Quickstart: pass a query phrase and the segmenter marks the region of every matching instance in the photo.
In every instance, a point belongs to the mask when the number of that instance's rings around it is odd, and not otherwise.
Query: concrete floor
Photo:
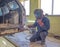
[[[47,37],[46,42],[46,46],[49,47],[60,47],[60,40],[58,40],[52,37]],[[24,40],[25,42],[25,39],[20,39],[26,37],[26,33],[25,35],[20,35],[20,33],[18,33],[14,35],[13,34],[14,38],[11,36],[10,35],[12,42],[13,40],[15,44],[18,45],[20,46],[18,47],[20,47],[21,41],[22,40],[23,41]],[[33,42],[35,43],[30,43],[30,47],[44,47],[42,46],[41,46],[39,42]],[[15,39],[15,37],[16,37],[16,38]]]
[[[49,47],[60,47],[60,40],[54,39],[56,38],[48,37],[47,36],[46,42],[46,46]],[[42,46],[41,46],[39,42],[34,42],[36,43],[31,43],[31,46],[29,47],[44,47]]]
[[[47,37],[46,42],[47,47],[60,47],[60,40],[54,39],[56,38]],[[14,46],[10,43],[8,42],[10,41],[8,41],[2,37],[0,37],[0,47],[16,47]],[[38,43],[40,42],[34,42],[36,43],[32,43],[31,42],[30,47],[43,47]],[[5,42],[4,43],[4,41],[5,41]],[[5,43],[7,44],[4,44]]]

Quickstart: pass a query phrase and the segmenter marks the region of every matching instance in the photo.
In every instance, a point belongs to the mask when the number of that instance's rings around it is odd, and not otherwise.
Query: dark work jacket
[[[46,31],[47,32],[50,28],[50,22],[48,18],[46,17],[44,17],[43,16],[42,21],[44,24],[45,25],[41,27],[38,23],[36,19],[35,24],[34,22],[33,27],[37,27],[37,31],[39,32],[43,31],[42,32]]]

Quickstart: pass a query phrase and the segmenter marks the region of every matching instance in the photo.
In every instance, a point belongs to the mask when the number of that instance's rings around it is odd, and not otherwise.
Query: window
[[[4,15],[2,13],[2,9],[0,7],[0,16]]]
[[[14,1],[10,2],[9,1],[8,5],[11,10],[15,10],[15,9],[19,8],[18,4]]]
[[[4,15],[9,13],[9,10],[7,6],[3,6],[5,7],[2,7],[2,10]]]
[[[30,0],[26,0],[22,2],[21,2],[24,7],[26,11],[26,15],[30,15]]]
[[[51,14],[52,6],[51,7],[52,3],[52,0],[41,0],[41,7],[44,11],[44,15],[46,13]]]
[[[60,8],[59,3],[60,5],[60,0],[41,0],[41,9],[43,9],[45,15],[45,13],[48,13],[50,15],[60,15]]]
[[[60,5],[59,7],[60,3],[60,0],[54,0],[54,9],[53,7],[54,11],[53,10],[54,13],[52,14],[59,15],[60,15]]]

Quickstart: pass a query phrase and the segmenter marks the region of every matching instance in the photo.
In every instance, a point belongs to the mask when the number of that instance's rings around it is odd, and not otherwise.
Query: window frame
[[[53,10],[54,12],[54,0],[52,0],[52,6],[51,4],[52,7],[51,14],[48,14],[48,16],[60,16],[59,14],[55,15],[57,14],[54,14]],[[41,2],[39,3],[41,4],[43,2]],[[41,5],[41,6],[42,6],[43,5]],[[40,0],[40,1],[41,1],[41,0]]]

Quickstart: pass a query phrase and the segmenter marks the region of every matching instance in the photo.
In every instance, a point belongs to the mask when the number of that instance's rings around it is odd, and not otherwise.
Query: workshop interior
[[[60,5],[60,0],[0,0],[0,47],[60,47],[60,8],[59,3]],[[45,22],[44,23],[47,21],[48,21],[49,18],[50,23],[49,21],[49,24],[51,25],[48,25],[48,22],[46,24],[46,25],[51,27],[49,27],[48,31],[48,34],[45,39],[44,45],[41,44],[41,42],[36,40],[36,42],[31,42],[31,40],[30,40],[33,35],[36,35],[34,34],[38,31],[38,27],[39,25],[39,29],[40,29],[40,25],[37,24],[39,24],[37,21],[37,19],[35,15],[37,15],[33,12],[36,10],[41,10],[42,8],[43,12],[43,15],[48,18],[44,20]],[[30,25],[33,25],[35,22],[35,26],[36,25],[38,26],[36,28],[33,28],[36,26],[30,28],[29,24]],[[41,33],[43,30],[43,32],[47,31],[45,29],[47,28],[44,27],[44,31],[42,26]],[[39,36],[38,35],[39,33],[42,34],[39,32],[36,36],[33,37]],[[41,13],[37,14],[38,15]],[[44,36],[41,38],[42,39]],[[42,25],[44,26],[44,24]]]

